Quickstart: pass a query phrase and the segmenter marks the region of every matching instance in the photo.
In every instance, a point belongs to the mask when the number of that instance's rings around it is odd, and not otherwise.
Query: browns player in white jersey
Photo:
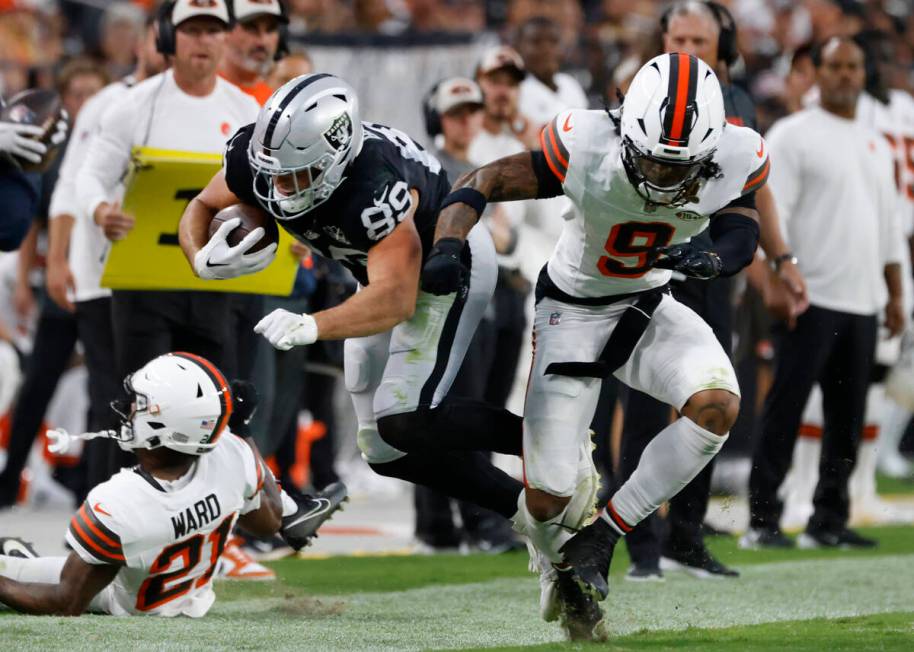
[[[574,203],[552,257],[539,277],[534,332],[535,348],[524,416],[525,503],[521,507],[527,530],[541,555],[555,564],[540,571],[554,575],[565,616],[599,636],[602,626],[600,609],[586,598],[606,596],[608,567],[616,540],[686,485],[721,448],[738,413],[739,390],[731,362],[704,321],[664,291],[673,269],[699,279],[734,274],[751,261],[759,238],[754,193],[767,179],[769,164],[764,140],[752,129],[726,124],[720,86],[711,68],[693,56],[673,52],[649,60],[636,75],[619,113],[574,110],[559,114],[542,132],[543,151],[509,156],[462,176],[444,205],[436,229],[436,247],[423,269],[423,288],[436,293],[452,292],[462,272],[456,252],[487,201],[504,201],[567,195]],[[595,411],[601,380],[611,373],[628,385],[672,405],[682,416],[651,441],[631,478],[615,493],[601,517],[572,537],[563,518],[576,483],[577,449]],[[703,251],[688,240],[709,227],[714,246]],[[577,583],[585,599],[568,587]]]
[[[226,428],[236,403],[224,377],[211,362],[190,353],[170,353],[154,359],[124,381],[129,397],[120,408],[124,417],[120,432],[91,433],[116,439],[122,448],[134,451],[140,463],[94,488],[71,521],[65,538],[72,551],[68,557],[36,557],[27,545],[15,539],[0,540],[0,604],[25,613],[75,615],[88,611],[115,615],[204,616],[215,599],[212,580],[217,563],[235,524],[258,536],[275,536],[282,524],[282,502],[277,487],[256,450]],[[55,437],[67,440],[70,436],[59,430]]]

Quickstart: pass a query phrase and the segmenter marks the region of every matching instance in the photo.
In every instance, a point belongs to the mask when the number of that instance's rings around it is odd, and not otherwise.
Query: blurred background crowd
[[[668,3],[646,0],[287,0],[288,71],[279,60],[261,81],[274,88],[293,75],[313,70],[340,75],[358,90],[363,118],[398,128],[436,152],[451,177],[509,152],[538,148],[540,128],[562,109],[617,106],[619,93],[643,63],[662,50],[660,18]],[[81,346],[72,342],[62,361],[41,369],[41,383],[18,383],[34,364],[36,321],[47,310],[66,320],[70,309],[65,289],[48,287],[48,199],[54,185],[54,169],[44,174],[38,215],[21,250],[0,255],[0,340],[8,343],[0,378],[0,452],[9,447],[11,435],[39,441],[26,465],[0,477],[0,509],[22,502],[66,501],[86,490],[79,458],[56,458],[43,451],[42,432],[51,425],[84,430],[89,402]],[[869,73],[879,69],[881,85],[908,94],[914,89],[914,13],[911,0],[724,0],[735,22],[738,57],[727,68],[730,83],[749,94],[762,135],[778,119],[803,109],[815,95],[814,47],[834,36],[866,36]],[[151,0],[124,1],[0,0],[0,96],[7,99],[28,88],[57,88],[73,119],[84,101],[107,84],[134,71],[156,3]],[[273,430],[268,448],[279,477],[287,484],[321,487],[343,476],[354,494],[402,491],[369,471],[358,458],[351,408],[341,381],[341,346],[323,343],[298,357],[289,375],[275,380],[293,394],[295,419],[269,422],[273,396],[266,389],[266,415],[256,428]],[[470,356],[486,357],[485,369],[468,372],[470,394],[482,390],[487,399],[521,413],[530,349],[531,284],[550,253],[561,226],[554,203],[538,202],[533,207],[496,209],[488,218],[500,255],[499,288],[485,326],[487,342],[475,344]],[[734,283],[728,299],[737,309],[733,324],[734,359],[743,385],[743,414],[715,474],[715,491],[744,494],[757,430],[757,416],[772,376],[771,324],[783,315],[764,289],[742,281]],[[296,289],[300,309],[312,312],[341,300],[356,287],[340,266],[304,255]],[[416,497],[418,539],[430,549],[458,548],[467,540],[460,527],[475,517],[422,492]],[[619,457],[621,408],[609,390],[595,428],[604,434],[598,454],[609,477]],[[911,437],[903,438],[911,414],[904,412],[899,435],[880,458],[884,471],[905,478],[911,471],[902,455],[914,448]],[[506,549],[503,529],[470,539],[482,549]],[[907,139],[896,164],[914,169],[914,121]],[[49,401],[36,400],[26,392],[54,395]],[[503,464],[519,473],[519,467],[507,458]],[[883,364],[895,365],[897,350]]]

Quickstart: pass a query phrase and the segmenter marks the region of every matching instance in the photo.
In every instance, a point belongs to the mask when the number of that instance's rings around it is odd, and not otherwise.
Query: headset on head
[[[714,16],[719,27],[718,48],[718,58],[729,67],[734,65],[739,58],[737,43],[737,33],[735,21],[729,10],[722,4],[709,0],[701,2],[709,9]],[[668,30],[669,22],[673,9],[677,3],[673,3],[665,9],[660,19],[661,32],[665,34]]]
[[[441,122],[441,117],[434,105],[437,93],[441,80],[433,85],[423,98],[422,103],[422,110],[426,131],[429,137],[433,138],[443,133]]]
[[[167,0],[159,6],[156,14],[155,27],[155,44],[158,52],[164,55],[174,55],[176,43],[175,27],[172,22],[172,15],[176,0]],[[279,38],[274,60],[277,61],[289,54],[288,16],[286,8],[282,0],[277,0],[281,18],[278,22]],[[227,0],[226,4],[231,26],[235,21],[232,0]]]
[[[176,38],[175,33],[175,28],[172,22],[172,15],[175,3],[175,0],[166,0],[157,9],[155,21],[155,45],[158,52],[163,55],[174,55]]]

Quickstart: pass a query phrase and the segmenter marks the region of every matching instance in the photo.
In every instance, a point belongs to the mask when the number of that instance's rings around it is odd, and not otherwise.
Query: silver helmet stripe
[[[332,75],[325,73],[311,75],[293,88],[290,91],[275,110],[265,131],[264,138],[264,145],[273,148],[272,139],[273,133],[277,125],[285,110],[302,90],[313,83],[327,77],[332,77]]]

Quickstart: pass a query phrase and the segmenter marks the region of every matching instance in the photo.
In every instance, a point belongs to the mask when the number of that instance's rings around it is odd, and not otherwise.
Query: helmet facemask
[[[135,390],[132,384],[132,375],[128,375],[124,380],[123,384],[126,395],[110,402],[110,407],[120,418],[120,429],[111,432],[110,438],[116,440],[121,448],[126,451],[131,451],[137,447],[148,448],[154,448],[160,446],[162,442],[155,440],[148,440],[140,446],[131,445],[136,441],[134,426],[134,421],[137,416],[148,413],[150,404],[147,396]]]
[[[650,203],[663,206],[677,206],[696,201],[698,193],[705,180],[716,175],[716,165],[711,162],[713,152],[699,160],[677,160],[658,157],[640,151],[629,138],[623,138],[622,161],[629,180],[639,195]]]
[[[262,152],[250,151],[249,159],[254,177],[253,185],[255,196],[264,209],[279,220],[291,220],[299,218],[328,199],[345,178],[338,169],[338,165],[345,156],[347,152],[325,153],[313,162],[297,167],[283,167],[276,158]]]

